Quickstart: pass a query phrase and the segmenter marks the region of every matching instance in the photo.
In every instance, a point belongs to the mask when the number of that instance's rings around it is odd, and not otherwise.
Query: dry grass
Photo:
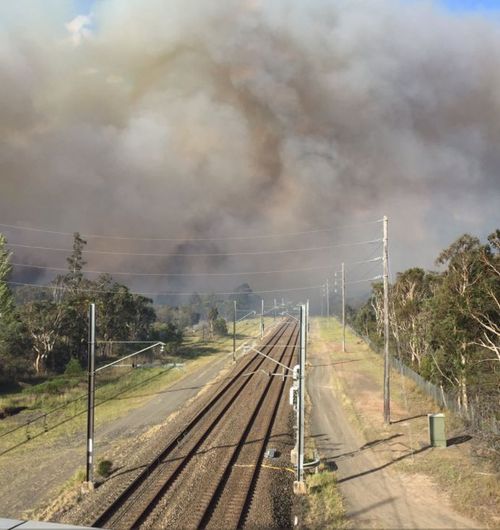
[[[0,452],[18,444],[23,444],[0,458],[8,459],[10,464],[17,461],[21,467],[27,462],[36,462],[40,457],[41,452],[55,452],[63,445],[74,442],[76,435],[80,438],[85,431],[86,413],[86,382],[61,395],[45,395],[41,393],[35,398],[28,394],[5,394],[2,398],[4,403],[10,400],[24,400],[22,404],[31,408],[0,422]],[[182,348],[184,366],[180,368],[165,367],[136,369],[120,368],[119,374],[107,374],[106,378],[98,381],[102,386],[96,391],[96,403],[102,402],[96,409],[96,429],[103,425],[125,416],[130,411],[139,407],[186,375],[222,357],[229,355],[232,350],[232,335],[204,341],[199,336],[187,336]],[[81,484],[84,479],[83,470],[78,470],[71,479],[54,490],[53,502],[48,505],[37,507],[25,513],[26,518],[49,519],[78,502],[81,497]],[[238,345],[245,341],[258,340],[260,325],[260,319],[240,323],[237,329],[238,335]],[[59,405],[66,405],[59,412],[49,415],[47,422],[39,420],[28,428],[21,429],[1,438],[1,434],[23,423],[28,419],[42,415]],[[83,394],[83,399],[67,405],[68,400]],[[266,332],[273,323],[269,318],[265,320]],[[157,430],[153,428],[143,436],[152,436]],[[115,459],[116,455],[106,453],[105,457]],[[121,440],[115,440],[117,445]],[[174,418],[175,412],[169,419]]]
[[[383,400],[382,396],[383,372],[383,361],[380,355],[370,350],[369,346],[350,332],[346,331],[347,353],[341,351],[342,330],[340,324],[334,320],[314,319],[313,328],[319,332],[312,339],[314,348],[328,348],[332,360],[337,364],[333,383],[351,422],[362,432],[367,440],[382,439],[398,433],[400,445],[387,450],[388,458],[394,458],[421,448],[428,444],[427,414],[440,410],[431,398],[421,391],[414,382],[403,376],[395,370],[391,370],[391,425],[383,424]],[[441,490],[446,492],[457,511],[490,527],[499,527],[500,482],[491,461],[485,458],[477,458],[474,454],[477,442],[472,440],[458,445],[453,445],[445,449],[432,449],[404,459],[394,464],[394,469],[409,473],[422,473],[432,478]],[[446,410],[447,437],[463,434],[464,429],[460,419]]]
[[[408,473],[423,473],[431,477],[436,483],[441,491],[446,491],[454,507],[466,515],[493,528],[500,528],[500,518],[498,512],[500,500],[500,490],[498,477],[491,469],[488,463],[474,461],[463,454],[458,448],[453,446],[446,449],[436,449],[424,452],[416,458],[402,461],[397,464],[397,468]]]
[[[334,472],[323,470],[315,474],[308,475],[306,480],[308,495],[303,498],[304,508],[304,514],[301,527],[308,529],[318,528],[327,529],[345,529],[349,527],[348,522],[345,516],[345,510],[344,503],[337,486]]]
[[[139,369],[119,368],[104,372],[96,380],[96,428],[113,420],[124,416],[131,410],[143,405],[156,393],[166,388],[187,374],[232,351],[232,337],[228,336],[210,340],[202,341],[200,336],[188,336],[182,347],[183,359],[176,358],[185,365],[177,368],[165,367]],[[0,399],[1,404],[28,407],[17,415],[6,418],[0,422],[0,453],[21,444],[15,454],[50,445],[62,437],[70,436],[83,430],[86,419],[86,382],[81,377],[79,382],[58,395],[41,392],[36,394],[27,392],[3,395]],[[238,344],[256,338],[259,332],[260,320],[254,319],[238,323]],[[28,426],[2,437],[1,435],[32,419],[40,417]],[[272,318],[265,318],[266,331],[272,324]],[[44,418],[44,414],[60,407],[60,409]]]
[[[62,485],[59,492],[55,497],[54,501],[47,506],[37,510],[33,510],[23,515],[27,519],[33,519],[43,521],[49,521],[51,520],[68,506],[72,506],[76,504],[81,500],[83,495],[82,490],[82,484],[85,479],[85,470],[83,467],[78,469],[75,473],[66,483]]]
[[[300,528],[313,529],[319,528],[332,529],[348,529],[348,522],[346,518],[346,511],[343,498],[339,491],[334,473],[326,469],[321,463],[317,472],[313,474],[306,474],[307,495],[298,499],[300,517],[301,521]],[[310,436],[310,426],[308,420],[311,416],[311,409],[312,405],[308,395],[306,393],[306,415],[305,461],[317,459],[317,451],[314,438]]]

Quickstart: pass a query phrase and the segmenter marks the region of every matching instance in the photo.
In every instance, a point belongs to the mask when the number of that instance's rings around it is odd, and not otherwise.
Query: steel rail
[[[257,368],[265,361],[256,354],[240,368],[233,378],[222,387],[210,400],[166,446],[120,493],[106,509],[93,521],[92,526],[101,527],[107,524],[120,510],[126,502],[163,462],[172,451],[177,448],[179,444],[219,403],[234,386],[237,393],[239,390],[237,383],[244,387],[249,382],[251,378],[246,378],[242,381],[241,377],[249,368],[253,364],[257,364]],[[287,326],[285,321],[272,335],[266,348],[272,349],[272,341],[279,340],[287,332]]]
[[[253,494],[253,488],[258,476],[262,459],[268,442],[283,393],[286,381],[280,381],[271,376],[263,392],[258,401],[237,444],[234,448],[207,506],[205,507],[202,515],[195,526],[199,528],[206,528],[212,521],[222,495],[235,469],[239,469],[241,478],[241,469],[234,467],[253,431],[257,431],[256,439],[260,440],[257,446],[258,461],[247,477],[245,482],[238,480],[238,488],[233,490],[243,493],[243,498],[236,495],[232,504],[228,511],[234,513],[231,521],[224,520],[223,528],[241,528]],[[282,350],[280,361],[287,357],[285,363],[289,366],[292,362],[295,352],[289,348],[281,346]],[[290,335],[287,346],[297,342],[299,334],[297,325]],[[278,375],[279,366],[275,364],[271,375]],[[264,435],[260,436],[260,430],[264,430]],[[264,410],[264,416],[260,415]]]
[[[187,466],[198,451],[206,442],[215,427],[220,426],[220,420],[224,417],[231,407],[235,406],[241,393],[248,383],[245,383],[237,395],[231,401],[226,408],[200,438],[199,443],[188,452],[181,462],[177,464],[176,469],[162,485],[152,500],[145,509],[141,515],[134,520],[127,522],[127,528],[136,528],[145,523],[157,526],[157,522],[148,520],[160,500],[167,492],[171,487],[180,474]],[[269,390],[269,383],[267,383],[263,392],[253,413],[243,429],[243,434],[236,446],[238,448],[249,431],[254,423],[261,405]],[[182,525],[187,528],[196,527],[200,527],[200,521],[201,515],[193,525],[192,522],[186,522]],[[297,331],[296,330],[292,329],[288,338],[288,342]],[[280,355],[280,359],[285,356],[287,350],[283,350]],[[190,512],[190,515],[196,517],[196,512]],[[207,486],[205,484],[205,492],[208,494]],[[270,348],[274,349],[276,345],[272,344]],[[210,498],[206,502],[210,503]]]

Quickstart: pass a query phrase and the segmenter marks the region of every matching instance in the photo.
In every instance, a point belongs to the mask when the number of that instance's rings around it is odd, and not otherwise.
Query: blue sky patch
[[[479,11],[500,10],[500,0],[440,0],[440,3],[446,7],[454,11]]]

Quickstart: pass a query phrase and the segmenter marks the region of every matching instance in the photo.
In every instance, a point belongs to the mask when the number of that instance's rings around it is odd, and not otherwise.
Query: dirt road
[[[396,460],[389,456],[388,445],[397,443],[397,435],[391,435],[387,440],[364,440],[358,431],[350,424],[332,385],[335,374],[335,364],[324,347],[312,352],[309,359],[311,365],[308,372],[308,391],[312,403],[311,434],[315,438],[322,457],[337,469],[338,484],[347,504],[347,515],[356,528],[420,528],[425,529],[478,528],[478,524],[461,516],[453,511],[446,497],[437,489],[429,478],[423,475],[405,475],[390,468]],[[353,358],[345,361],[352,362]]]

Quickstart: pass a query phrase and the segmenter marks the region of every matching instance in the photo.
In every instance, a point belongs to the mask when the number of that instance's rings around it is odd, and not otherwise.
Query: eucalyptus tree
[[[432,334],[435,349],[441,352],[443,374],[455,381],[458,392],[458,403],[463,409],[468,410],[470,393],[469,382],[477,379],[477,374],[481,369],[480,364],[484,357],[484,350],[478,347],[479,324],[472,316],[471,307],[484,307],[484,283],[486,279],[486,271],[482,258],[484,248],[478,238],[465,234],[438,255],[437,264],[446,266],[441,283],[432,300]]]
[[[26,332],[31,344],[32,358],[32,365],[34,370],[37,375],[41,375],[45,373],[49,367],[55,369],[57,360],[54,356],[56,353],[56,346],[62,343],[62,335],[63,325],[65,318],[65,309],[62,304],[51,301],[35,301],[26,303],[21,309],[21,318]]]
[[[0,321],[2,324],[6,322],[6,320],[12,316],[14,309],[14,299],[8,283],[9,276],[11,272],[12,268],[10,263],[11,253],[6,247],[7,242],[5,236],[0,233]]]
[[[479,287],[482,296],[473,298],[467,306],[471,316],[479,326],[479,333],[476,342],[476,344],[484,348],[493,354],[495,360],[500,361],[500,230],[498,229],[488,237],[488,244],[483,247],[480,257],[481,261],[484,266],[484,274]]]
[[[10,378],[14,373],[18,371],[21,359],[23,345],[23,341],[19,339],[21,326],[16,309],[14,297],[8,283],[12,268],[10,263],[11,253],[6,247],[7,241],[3,234],[0,234],[0,378]]]
[[[397,275],[395,283],[391,286],[390,295],[391,329],[399,350],[403,356],[409,356],[408,361],[419,369],[423,359],[428,353],[430,345],[430,327],[432,320],[432,315],[430,304],[440,277],[435,273],[427,272],[420,268],[411,268]]]

